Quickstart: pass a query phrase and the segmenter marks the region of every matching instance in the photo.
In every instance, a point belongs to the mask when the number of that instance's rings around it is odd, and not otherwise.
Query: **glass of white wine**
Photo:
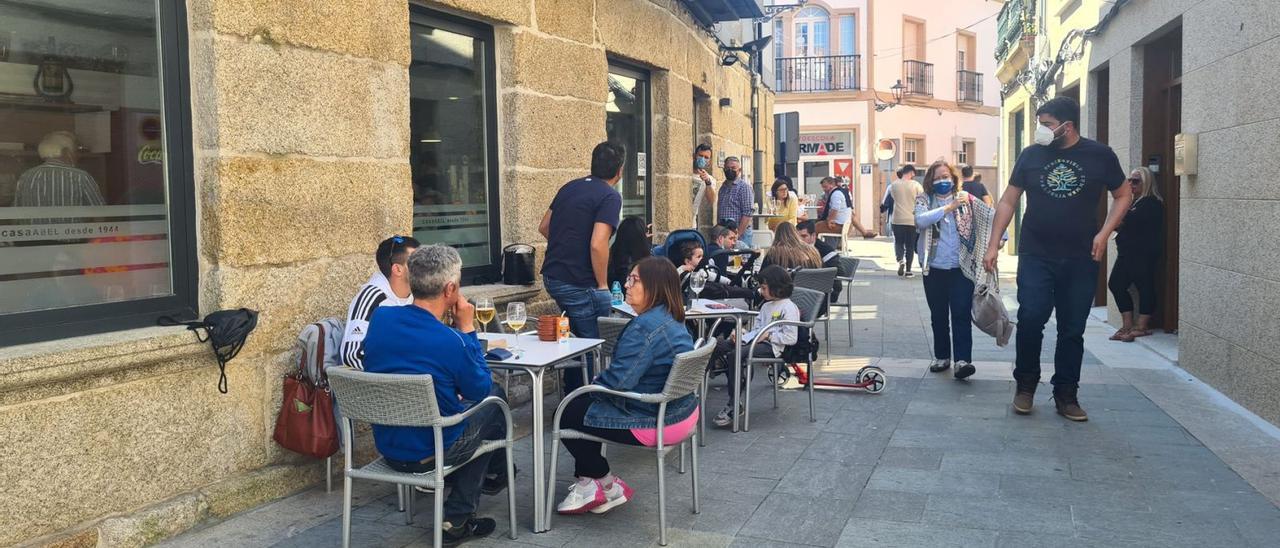
[[[491,299],[487,298],[478,298],[475,304],[475,310],[476,318],[482,325],[482,331],[487,331],[487,325],[495,319],[496,309]]]
[[[695,300],[699,298],[701,292],[705,287],[707,280],[707,274],[703,271],[699,270],[692,273],[690,279],[689,287],[694,294]]]
[[[512,353],[519,353],[519,336],[527,321],[525,303],[521,302],[512,302],[507,304],[506,319],[506,324],[514,331]]]

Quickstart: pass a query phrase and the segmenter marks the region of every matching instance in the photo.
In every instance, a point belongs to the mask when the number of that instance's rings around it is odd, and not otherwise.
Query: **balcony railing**
[[[960,69],[957,73],[957,102],[982,104],[982,85],[982,73]]]
[[[1015,43],[1022,35],[1025,21],[1034,19],[1035,1],[1027,5],[1026,0],[1007,0],[998,15],[998,26],[995,51],[997,61],[1003,60],[1008,52],[1012,49]]]
[[[929,97],[933,96],[933,64],[914,60],[903,60],[904,84],[904,95],[911,96],[924,96]]]
[[[857,90],[860,86],[860,55],[831,56],[779,58],[775,59],[775,92],[818,92],[848,90]]]

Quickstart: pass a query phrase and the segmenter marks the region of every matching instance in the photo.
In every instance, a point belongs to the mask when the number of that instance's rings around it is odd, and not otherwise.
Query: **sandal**
[[[1124,342],[1135,342],[1136,338],[1147,336],[1152,334],[1150,330],[1139,330],[1135,329],[1130,331],[1126,334],[1122,340]]]
[[[1109,340],[1116,341],[1123,341],[1129,334],[1132,330],[1132,328],[1124,328],[1122,327],[1116,331],[1113,335],[1109,337]]]

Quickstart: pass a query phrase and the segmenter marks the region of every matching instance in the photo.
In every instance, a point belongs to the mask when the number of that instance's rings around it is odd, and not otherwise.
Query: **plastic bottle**
[[[612,285],[611,291],[612,299],[612,305],[620,305],[624,303],[624,298],[620,283],[616,280]]]

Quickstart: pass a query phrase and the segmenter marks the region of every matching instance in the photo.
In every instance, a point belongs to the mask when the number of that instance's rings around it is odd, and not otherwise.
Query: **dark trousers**
[[[905,258],[907,272],[911,270],[916,248],[918,234],[915,226],[892,224],[894,239],[895,257],[898,262],[903,262]]]
[[[1090,258],[1070,259],[1021,255],[1017,276],[1019,310],[1017,314],[1015,380],[1024,383],[1037,383],[1040,377],[1040,356],[1043,339],[1043,330],[1051,314],[1056,311],[1057,339],[1054,361],[1055,373],[1051,381],[1056,386],[1078,386],[1083,352],[1083,336],[1088,316],[1094,298],[1099,265]]]
[[[588,338],[599,338],[598,318],[610,316],[612,306],[612,297],[609,291],[583,286],[577,286],[544,276],[544,288],[569,318],[571,332],[577,337]],[[565,396],[583,385],[582,373],[576,367],[563,371],[563,392]],[[587,360],[587,378],[593,378],[593,355],[588,355],[582,359]]]
[[[972,361],[972,305],[975,286],[973,282],[967,278],[959,268],[951,269],[930,268],[923,281],[927,303],[930,309],[935,358]]]
[[[733,367],[734,361],[734,341],[726,339],[718,340],[712,358],[708,364],[708,370],[723,371],[726,375],[726,386],[732,395],[734,388],[734,383],[739,381],[744,388],[747,384],[746,379],[737,368]],[[772,347],[769,343],[760,343],[751,348],[747,346],[748,341],[742,345],[741,352],[743,363],[741,368],[745,371],[748,358],[752,356],[774,358]]]
[[[593,399],[591,395],[585,395],[572,400],[562,414],[560,426],[564,429],[572,429],[614,442],[637,446],[642,445],[628,429],[601,428],[585,425],[585,418]],[[610,468],[607,460],[602,454],[602,444],[594,441],[577,439],[561,439],[562,443],[574,458],[575,464],[575,476],[596,479],[602,478],[609,474]]]
[[[501,476],[506,473],[506,459],[504,451],[493,451],[479,456],[447,476],[447,482],[451,489],[443,504],[443,519],[458,525],[473,516],[478,505],[482,485],[486,474]],[[471,458],[480,445],[487,441],[505,439],[506,427],[502,412],[497,406],[488,405],[466,419],[463,433],[455,442],[446,448],[444,466],[455,466]],[[434,459],[423,462],[409,462],[386,459],[389,466],[400,472],[424,474],[434,473],[435,467]],[[495,384],[491,394],[506,398],[501,387]]]
[[[1124,254],[1118,256],[1112,270],[1108,285],[1119,312],[1130,312],[1134,311],[1134,303],[1129,291],[1129,286],[1135,286],[1139,294],[1139,313],[1143,315],[1153,315],[1156,304],[1155,272],[1158,256],[1146,256],[1138,254]]]

